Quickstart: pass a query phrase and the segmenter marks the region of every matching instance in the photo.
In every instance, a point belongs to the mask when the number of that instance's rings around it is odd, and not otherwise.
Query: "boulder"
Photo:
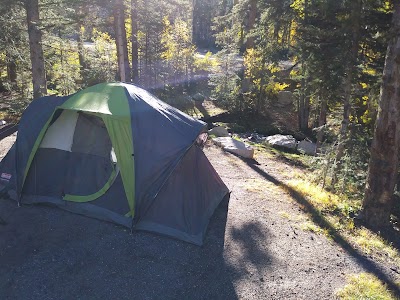
[[[212,139],[215,144],[221,147],[226,151],[243,157],[253,159],[254,157],[254,148],[248,145],[243,142],[233,139],[230,137],[217,137],[219,138],[214,138]]]
[[[205,99],[206,97],[200,93],[196,93],[196,94],[192,96],[192,98],[194,101],[202,103]]]
[[[302,153],[305,154],[314,156],[316,153],[317,148],[316,144],[311,142],[307,140],[303,140],[298,143],[297,150]]]
[[[277,135],[269,136],[264,140],[267,142],[267,143],[273,146],[276,146],[293,150],[295,150],[297,146],[297,142],[295,138],[294,137],[290,135],[286,135],[276,134]]]
[[[230,136],[229,133],[225,127],[221,126],[216,126],[208,131],[209,136],[210,135],[214,135],[218,137],[228,137]]]
[[[289,91],[279,91],[277,96],[278,98],[278,105],[283,107],[291,105],[295,102],[294,101],[293,93]]]

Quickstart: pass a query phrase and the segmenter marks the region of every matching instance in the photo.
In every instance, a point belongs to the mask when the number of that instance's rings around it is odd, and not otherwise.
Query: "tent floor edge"
[[[90,203],[79,203],[67,201],[53,197],[44,196],[28,195],[22,195],[23,204],[48,204],[63,209],[63,210],[89,217],[99,220],[114,223],[128,228],[132,228],[132,218],[124,216],[101,207],[94,205]]]

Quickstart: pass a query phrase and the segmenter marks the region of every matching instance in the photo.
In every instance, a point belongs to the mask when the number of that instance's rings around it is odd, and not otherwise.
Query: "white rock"
[[[316,150],[317,148],[316,144],[306,140],[303,140],[298,143],[297,150],[302,153],[309,155],[314,155],[316,154]]]
[[[254,156],[254,148],[248,145],[243,142],[233,139],[230,137],[221,137],[217,138],[212,139],[215,144],[223,148],[225,151],[236,154],[245,158],[251,158],[251,160]]]
[[[271,136],[268,136],[265,140],[267,143],[273,146],[279,146],[285,148],[292,149],[296,149],[297,145],[297,141],[296,140],[293,136],[289,135],[285,135],[278,134]]]

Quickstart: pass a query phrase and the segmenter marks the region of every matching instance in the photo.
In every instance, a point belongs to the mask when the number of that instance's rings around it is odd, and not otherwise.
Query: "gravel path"
[[[44,206],[25,206],[18,208],[14,202],[0,199],[0,216],[9,223],[4,226],[0,225],[0,294],[2,299],[169,299],[334,299],[336,290],[345,284],[345,275],[371,270],[365,260],[350,250],[339,246],[337,242],[320,235],[296,229],[294,220],[306,218],[304,208],[278,186],[292,173],[292,167],[259,154],[257,158],[258,164],[248,163],[213,146],[206,146],[205,152],[220,175],[232,192],[230,201],[222,203],[211,220],[203,248],[146,232],[131,233],[122,227],[66,212],[60,209]],[[389,277],[394,275],[382,267],[376,270]],[[1,141],[0,158],[4,154]]]

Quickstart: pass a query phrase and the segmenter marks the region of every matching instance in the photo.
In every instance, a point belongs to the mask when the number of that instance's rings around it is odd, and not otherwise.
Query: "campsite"
[[[173,299],[177,298],[194,299],[331,299],[337,289],[344,285],[348,273],[372,272],[382,276],[391,276],[393,265],[375,265],[353,249],[344,249],[334,241],[314,232],[298,229],[304,220],[310,218],[286,192],[277,187],[277,181],[284,182],[289,179],[292,166],[263,156],[257,156],[260,164],[254,166],[210,144],[204,150],[214,167],[232,192],[231,200],[217,208],[212,218],[202,247],[161,236],[138,231],[131,235],[128,229],[47,206],[30,206],[18,208],[11,201],[0,201],[2,218],[15,220],[2,229],[1,249],[5,250],[0,258],[4,271],[1,275],[1,288],[6,298],[15,299],[37,298],[52,299],[61,295],[66,298],[78,298],[84,295],[90,298],[128,298],[133,294],[142,299]],[[283,217],[284,212],[291,218]]]
[[[237,0],[233,1],[145,0],[0,0],[0,228],[0,299],[335,299],[400,299],[400,59],[400,2],[372,0]]]

